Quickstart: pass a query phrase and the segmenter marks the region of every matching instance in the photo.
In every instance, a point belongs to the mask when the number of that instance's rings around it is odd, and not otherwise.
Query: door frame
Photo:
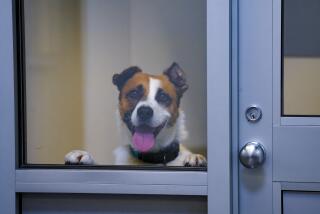
[[[0,177],[0,206],[3,212],[10,214],[16,213],[16,204],[15,179],[16,157],[16,138],[15,104],[14,75],[13,29],[12,4],[11,0],[6,0],[1,2],[0,12],[1,16],[0,21],[0,33],[3,37],[0,41],[0,67],[1,74],[0,83],[0,136],[0,170],[2,175]]]
[[[288,117],[282,116],[281,112],[282,98],[282,70],[282,39],[283,9],[283,0],[273,0],[273,17],[272,15],[273,23],[273,36],[272,34],[273,46],[272,55],[273,61],[272,65],[273,75],[272,83],[273,91],[273,142],[276,143],[279,136],[280,131],[277,131],[281,128],[293,128],[291,127],[309,128],[320,125],[320,117],[292,116]],[[283,193],[286,191],[304,191],[309,192],[320,191],[320,184],[317,179],[310,181],[309,179],[307,182],[300,178],[296,178],[292,180],[285,176],[279,176],[278,170],[274,167],[273,170],[273,190],[272,194],[273,206],[273,214],[281,214],[284,212],[283,203]],[[275,166],[277,159],[273,158],[274,166]],[[278,151],[276,146],[274,153]]]
[[[16,66],[14,40],[14,23],[13,10],[14,0],[2,0],[0,11],[1,16],[0,23],[0,33],[3,37],[0,41],[0,64],[1,68],[0,89],[0,168],[1,174],[0,180],[0,206],[5,213],[12,214],[21,212],[21,207],[19,207],[20,193],[38,193],[42,192],[51,193],[92,193],[147,194],[180,195],[203,195],[208,196],[208,213],[230,214],[232,209],[231,134],[231,1],[219,0],[207,0],[207,93],[207,114],[207,138],[208,168],[207,172],[174,171],[104,170],[36,169],[18,169],[18,163],[17,135],[16,102],[15,72]],[[114,183],[115,178],[123,177],[123,182],[129,180],[125,178],[143,173],[143,179],[132,181],[126,185],[119,183]],[[97,174],[107,179],[105,180],[96,179],[94,185],[85,182],[87,178]],[[80,175],[79,179],[75,182],[66,182],[68,177]],[[163,178],[151,183],[149,179],[156,179],[158,175]],[[104,186],[100,189],[96,187]]]
[[[262,166],[256,169],[248,169],[241,165],[238,166],[238,213],[273,213],[273,185],[272,180],[273,160],[273,127],[273,90],[272,86],[273,78],[273,32],[273,20],[274,0],[268,1],[269,0],[256,1],[244,0],[238,2],[238,20],[239,24],[238,33],[238,68],[239,76],[238,80],[239,84],[238,89],[239,104],[238,121],[238,150],[247,143],[253,141],[259,142],[264,146],[266,153],[266,159]],[[262,119],[257,123],[249,123],[245,116],[245,112],[251,106],[257,106],[261,108],[262,112]]]
[[[232,111],[231,107],[232,93],[232,57],[233,59],[232,50],[232,19],[234,10],[232,4],[235,1],[229,0],[207,0],[207,20],[209,20],[207,24],[207,114],[208,122],[207,133],[208,137],[207,141],[208,155],[208,212],[213,213],[230,214],[232,210],[233,195],[232,190],[233,177],[232,172],[232,157],[234,157],[232,150],[232,135],[231,131]],[[216,38],[211,40],[208,38]],[[238,159],[236,155],[234,159]]]

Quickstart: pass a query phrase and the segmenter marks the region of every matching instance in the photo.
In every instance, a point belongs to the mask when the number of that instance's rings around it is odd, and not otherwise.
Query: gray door
[[[239,199],[235,211],[241,213],[250,214],[257,213],[261,214],[280,213],[288,214],[303,213],[320,213],[320,158],[319,154],[320,120],[320,99],[319,95],[320,67],[319,29],[320,21],[319,11],[320,5],[319,1],[315,0],[300,1],[296,0],[265,0],[253,1],[245,0],[239,1],[237,18],[239,25],[236,43],[238,48],[238,68],[239,80],[237,88],[239,95],[239,138],[237,152],[246,147],[247,153],[240,157],[247,161],[245,155],[250,155],[257,147],[252,146],[244,147],[249,142],[258,142],[264,147],[266,161],[255,169],[249,169],[240,164],[237,170],[239,177]],[[262,113],[261,119],[257,121],[251,121],[247,119],[245,113],[248,108],[253,105],[261,109]],[[257,112],[252,116],[257,119]],[[257,162],[258,158],[252,161]],[[257,155],[262,155],[262,151]],[[252,162],[248,164],[252,166]]]
[[[229,1],[210,1],[178,0],[174,1],[162,0],[158,1],[136,0],[118,1],[112,0],[82,1],[2,0],[0,10],[0,75],[0,201],[1,213],[11,214],[22,213],[146,213],[231,213],[231,161],[230,109],[231,105],[230,92],[230,56],[231,18]],[[36,114],[25,117],[21,116],[27,114],[23,104],[25,100],[30,100],[30,96],[26,96],[33,86],[53,86],[58,99],[63,98],[66,93],[60,82],[66,79],[64,74],[55,84],[52,77],[42,84],[24,84],[30,80],[30,74],[23,76],[26,67],[32,68],[35,79],[41,75],[48,76],[71,71],[79,71],[70,60],[79,61],[77,55],[81,55],[78,46],[70,47],[75,43],[87,37],[79,37],[79,31],[74,31],[74,27],[86,33],[90,31],[81,29],[78,20],[71,22],[75,18],[93,20],[90,25],[95,27],[92,31],[100,35],[92,40],[99,43],[96,47],[102,48],[104,43],[100,41],[102,25],[111,20],[120,21],[124,19],[131,23],[129,17],[134,13],[120,13],[112,7],[99,7],[111,3],[127,12],[128,6],[142,12],[136,13],[138,19],[146,11],[152,15],[159,14],[159,19],[144,18],[140,19],[149,23],[152,28],[159,30],[152,21],[164,21],[171,25],[180,20],[184,22],[181,26],[190,32],[191,23],[181,15],[182,9],[179,5],[188,3],[202,6],[200,15],[194,12],[200,7],[187,6],[184,13],[185,17],[205,18],[201,22],[203,27],[203,47],[196,44],[200,41],[191,35],[199,30],[187,33],[183,30],[172,27],[165,30],[163,36],[172,35],[178,38],[169,45],[168,49],[173,50],[172,45],[178,45],[182,48],[175,52],[180,58],[184,52],[192,59],[200,57],[203,65],[203,79],[199,78],[199,67],[193,69],[197,77],[192,80],[202,80],[200,85],[204,94],[195,93],[194,97],[203,99],[204,103],[193,101],[192,105],[205,109],[190,108],[205,115],[204,119],[197,119],[205,124],[204,128],[195,127],[203,133],[207,148],[208,168],[190,169],[138,168],[114,167],[110,165],[90,166],[65,166],[61,157],[57,165],[52,159],[45,163],[29,159],[36,156],[26,149],[25,138],[28,134],[24,135],[26,126],[33,119],[39,118],[42,123],[59,118],[55,116],[45,119],[54,109],[43,115]],[[40,130],[43,124],[36,122],[35,135],[29,134],[29,144],[36,142],[31,138],[45,133]],[[30,102],[42,110],[54,107],[48,100],[52,100],[52,94],[47,96],[43,106]],[[28,52],[41,52],[27,67],[24,63],[29,56]],[[65,146],[55,144],[41,156],[45,158],[49,157],[57,147]],[[35,43],[28,43],[25,35],[42,32],[40,37],[29,36]],[[194,46],[193,51],[183,51],[186,46],[181,41],[183,40]],[[178,32],[190,36],[190,41],[177,37]],[[60,68],[59,60],[65,60],[68,69],[64,70]],[[47,72],[43,68],[43,63],[49,63],[54,68]],[[114,19],[99,19],[100,15],[116,15]],[[99,49],[93,48],[91,53],[88,48],[84,53],[93,56]],[[63,118],[64,125],[71,121],[78,123],[79,116],[71,120]],[[38,142],[56,141],[58,138],[47,137]],[[143,47],[150,48],[146,41],[137,36]],[[80,88],[75,88],[75,84],[71,84],[70,90],[78,94]],[[48,90],[37,89],[32,92],[44,95]],[[176,20],[165,15],[165,11],[180,18]],[[35,22],[29,23],[24,18],[31,15]],[[72,108],[65,116],[73,115],[76,111]],[[148,3],[156,13],[144,8]],[[41,150],[42,146],[37,145],[32,149]],[[198,134],[193,136],[196,140],[201,141]],[[121,33],[119,38],[132,34]],[[111,31],[119,29],[112,24]],[[149,35],[158,39],[158,33]],[[202,55],[193,52],[202,49]],[[88,1],[97,7],[89,7]],[[33,24],[41,24],[45,26],[37,27]],[[139,32],[138,28],[127,28]],[[68,138],[71,144],[77,142]],[[95,78],[104,82],[105,78]],[[36,7],[27,7],[31,3]],[[79,16],[80,10],[85,16]],[[58,123],[54,128],[61,128]],[[56,42],[64,42],[57,46]],[[137,20],[139,27],[142,22]],[[194,26],[200,27],[195,21]],[[52,18],[56,11],[58,15]],[[118,38],[111,33],[112,38]],[[160,5],[153,5],[156,1]],[[71,50],[77,54],[70,54]],[[70,78],[75,81],[81,79]],[[72,133],[64,130],[68,135]],[[161,50],[166,46],[161,45]],[[76,100],[74,95],[71,100]],[[160,7],[164,3],[168,5]],[[65,107],[69,103],[64,102]],[[77,127],[69,126],[73,129]]]

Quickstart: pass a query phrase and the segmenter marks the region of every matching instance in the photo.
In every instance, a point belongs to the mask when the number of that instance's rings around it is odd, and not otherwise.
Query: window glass
[[[283,95],[282,114],[285,116],[320,116],[320,110],[320,54],[320,1],[316,0],[307,0],[303,1],[297,0],[283,0],[283,25],[282,30],[283,40],[282,79],[282,97]]]
[[[24,122],[22,131],[23,164],[64,164],[65,160],[69,164],[126,165],[186,166],[205,167],[207,136],[206,93],[206,0],[91,0],[25,0],[18,15],[24,24],[20,29],[24,33],[21,39],[23,48],[17,51],[23,51],[23,69],[17,70],[20,77],[19,85],[23,86],[22,99],[23,110],[19,119]]]

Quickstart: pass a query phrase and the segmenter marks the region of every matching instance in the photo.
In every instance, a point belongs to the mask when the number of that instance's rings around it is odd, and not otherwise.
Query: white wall
[[[116,113],[118,97],[118,92],[112,82],[112,78],[113,74],[120,72],[130,64],[129,50],[130,46],[129,5],[129,0],[82,0],[81,18],[82,26],[81,32],[83,48],[82,65],[83,65],[84,85],[83,89],[84,123],[85,127],[84,132],[85,137],[83,150],[84,149],[92,153],[95,159],[99,163],[111,164],[115,161],[112,152],[117,146],[120,139],[118,132],[116,120]]]
[[[65,49],[70,49],[70,53],[59,53],[60,59],[54,63],[46,61],[51,58],[44,56],[41,51],[32,52],[28,53],[31,62],[36,57],[42,57],[40,61],[44,66],[39,70],[55,70],[57,64],[61,66],[56,73],[60,73],[59,78],[39,75],[33,67],[29,67],[27,97],[29,105],[38,106],[34,111],[28,111],[29,118],[38,118],[28,121],[30,127],[37,126],[28,130],[28,153],[31,161],[41,163],[61,163],[67,148],[76,148],[88,150],[94,156],[98,163],[107,164],[113,164],[112,150],[118,146],[120,139],[118,132],[115,113],[117,108],[118,93],[111,81],[113,73],[119,73],[128,66],[137,65],[147,72],[154,73],[160,73],[174,61],[178,62],[186,72],[190,87],[183,98],[181,107],[186,111],[187,125],[190,135],[186,145],[191,149],[205,153],[206,139],[206,9],[204,0],[107,0],[96,0],[66,1],[58,0],[55,7],[50,6],[50,13],[58,13],[60,17],[53,16],[48,18],[48,23],[56,23],[65,27],[58,30],[60,40],[49,40],[55,32],[51,28],[46,28],[47,23],[39,23],[26,34],[30,34],[30,51],[34,44],[43,47],[50,43],[49,50],[57,48],[61,52]],[[52,100],[52,94],[46,94],[39,86],[49,84],[53,86],[57,93]],[[60,124],[55,124],[50,120],[46,120],[46,126],[42,126],[44,116],[56,112],[54,120],[59,120]],[[65,6],[66,2],[74,4],[73,13],[61,14],[61,11],[69,10]],[[32,17],[32,22],[36,23],[48,14],[41,9],[41,15]],[[54,140],[59,136],[63,145],[69,145],[62,148]],[[79,126],[76,132],[70,132],[68,123],[75,127]],[[44,46],[39,44],[39,40],[34,34],[40,35]],[[46,6],[53,4],[48,0],[42,4]],[[69,66],[59,64],[66,60]],[[52,148],[56,150],[42,155]],[[58,108],[56,103],[60,103],[62,109]],[[65,88],[62,83],[68,83]],[[73,109],[68,113],[67,108]],[[70,35],[75,37],[73,41]],[[41,136],[35,137],[41,132]],[[38,5],[32,4],[34,8]]]
[[[158,74],[166,68],[174,61],[178,62],[187,74],[187,79],[189,83],[189,88],[182,99],[182,103],[181,107],[185,110],[187,122],[187,128],[190,134],[188,139],[184,144],[195,151],[205,153],[207,140],[206,139],[206,36],[206,1],[202,0],[158,0],[154,1],[146,0],[131,0],[131,50],[130,54],[131,64],[138,65],[147,72]]]

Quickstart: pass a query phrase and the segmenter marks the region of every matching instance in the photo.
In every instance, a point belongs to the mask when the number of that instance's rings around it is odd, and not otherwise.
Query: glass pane
[[[88,164],[93,163],[101,165],[151,165],[156,164],[180,166],[188,165],[195,166],[205,166],[206,146],[206,2],[202,0],[66,0],[25,0],[23,8],[24,28],[24,57],[25,69],[18,72],[23,72],[25,81],[19,84],[25,85],[24,99],[25,137],[22,141],[24,146],[25,164],[63,164],[66,153],[68,163]],[[86,153],[72,150],[82,150],[90,153],[90,158]],[[193,153],[188,153],[181,144]]]
[[[283,27],[282,31],[283,37],[283,53],[282,96],[283,101],[282,112],[284,116],[320,116],[320,110],[320,54],[320,1],[316,0],[306,0],[302,1],[298,0],[283,0]]]

